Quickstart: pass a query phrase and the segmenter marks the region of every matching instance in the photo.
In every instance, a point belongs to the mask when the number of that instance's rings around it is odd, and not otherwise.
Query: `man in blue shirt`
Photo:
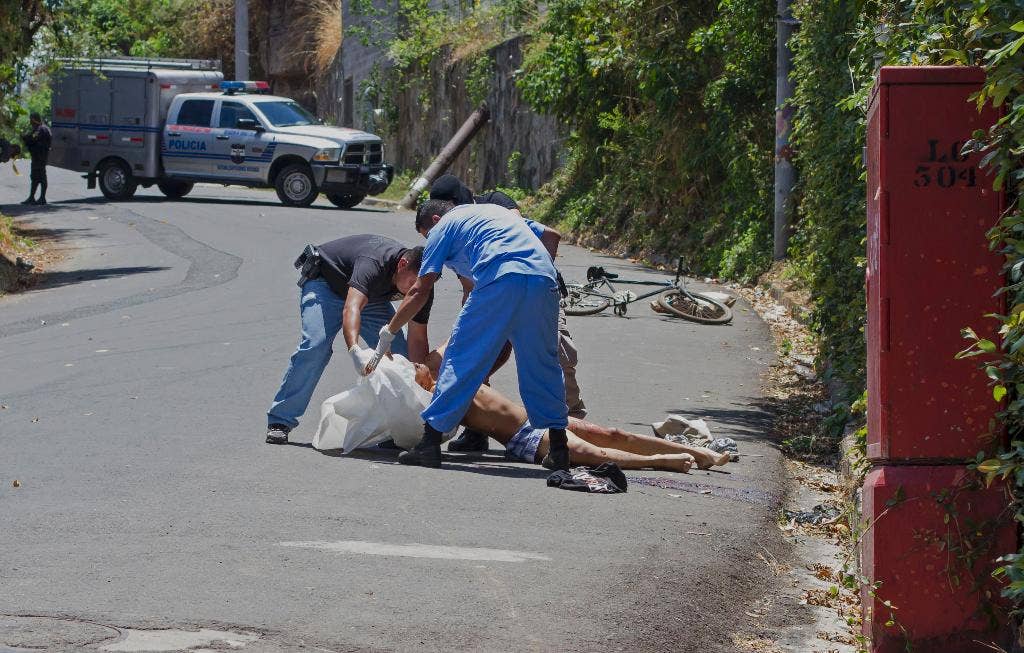
[[[576,368],[578,360],[578,351],[570,333],[564,311],[559,310],[559,359],[563,374],[569,416],[581,419],[585,418],[587,411],[577,379]],[[430,199],[448,199],[457,206],[465,204],[496,204],[510,210],[517,215],[522,215],[518,204],[510,196],[499,190],[493,190],[476,196],[456,175],[447,174],[440,176],[430,187]],[[448,451],[465,452],[476,452],[487,451],[489,446],[489,434],[466,427],[461,434],[448,443]],[[538,236],[553,259],[557,256],[558,244],[562,237],[557,232],[539,223],[527,220],[532,229]],[[506,363],[512,352],[511,346],[506,344],[491,370],[491,376]],[[468,297],[472,282],[460,277],[464,287],[464,297]]]
[[[427,240],[418,277],[393,318],[380,330],[377,355],[388,352],[391,340],[425,303],[444,265],[473,282],[473,287],[457,319],[443,358],[432,400],[422,414],[424,421],[424,437],[414,448],[398,456],[402,464],[440,467],[442,434],[457,427],[506,342],[512,342],[518,370],[520,394],[533,428],[549,430],[550,451],[541,464],[551,469],[568,469],[570,464],[566,438],[567,412],[563,377],[558,358],[558,330],[559,292],[552,260],[538,236],[521,217],[498,205],[454,205],[451,201],[433,199],[424,203],[417,212],[416,228]]]

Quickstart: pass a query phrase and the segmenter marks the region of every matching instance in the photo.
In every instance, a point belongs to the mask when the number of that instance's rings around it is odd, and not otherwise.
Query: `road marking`
[[[232,649],[241,649],[258,640],[260,635],[249,633],[201,629],[197,631],[191,631],[175,629],[159,630],[146,630],[122,629],[122,635],[117,641],[100,647],[100,651],[117,652],[171,651],[178,651],[222,642]]]
[[[305,542],[282,542],[279,546],[314,549],[338,553],[424,558],[508,562],[517,563],[532,560],[550,561],[550,557],[534,553],[497,549],[443,546],[416,544],[394,544],[357,541],[309,541]]]

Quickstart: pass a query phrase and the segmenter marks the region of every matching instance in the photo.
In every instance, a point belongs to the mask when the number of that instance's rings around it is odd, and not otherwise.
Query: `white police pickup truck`
[[[281,201],[288,206],[309,206],[321,192],[337,207],[352,208],[367,196],[382,193],[393,179],[393,167],[384,163],[383,143],[379,137],[359,130],[326,126],[292,99],[264,94],[270,90],[266,82],[224,82],[215,62],[192,60],[146,60],[121,58],[65,65],[54,79],[51,165],[85,173],[89,189],[98,184],[104,196],[117,201],[132,198],[137,188],[155,185],[168,197],[181,198],[191,191],[195,182],[275,188]]]

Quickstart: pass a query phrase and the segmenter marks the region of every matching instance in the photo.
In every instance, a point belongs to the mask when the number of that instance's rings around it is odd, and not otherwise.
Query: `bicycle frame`
[[[654,286],[658,289],[621,301],[615,288],[610,279],[603,277],[586,284],[586,293],[594,295],[609,300],[613,307],[617,307],[649,298],[670,289],[677,289],[689,296],[690,294],[680,282],[683,276],[683,258],[680,257],[673,282],[663,281],[644,281],[617,279],[616,283],[627,285],[642,286]],[[612,294],[608,294],[596,290],[606,285]]]

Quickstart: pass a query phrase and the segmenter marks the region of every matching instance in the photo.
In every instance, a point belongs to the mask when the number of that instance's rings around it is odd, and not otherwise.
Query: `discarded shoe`
[[[398,460],[400,464],[437,468],[441,468],[441,449],[440,445],[424,444],[420,442],[410,450],[399,453]]]
[[[270,424],[268,428],[266,436],[266,443],[275,444],[286,444],[288,441],[288,436],[291,429],[285,425],[277,424]]]
[[[551,449],[543,459],[541,463],[543,467],[554,471],[570,469],[570,458],[568,448]]]
[[[482,432],[465,427],[461,434],[457,437],[449,442],[448,447],[448,451],[452,452],[473,453],[485,452],[489,450],[489,439],[488,435]]]

